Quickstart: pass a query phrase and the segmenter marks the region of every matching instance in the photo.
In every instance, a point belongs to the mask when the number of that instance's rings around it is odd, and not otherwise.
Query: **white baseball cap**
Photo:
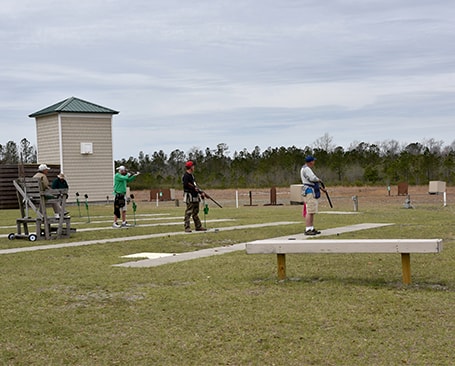
[[[38,169],[39,171],[50,170],[50,169],[46,164],[42,164],[40,165],[39,165]]]
[[[123,165],[119,167],[118,166],[117,170],[122,171],[126,171],[125,165],[124,167]]]

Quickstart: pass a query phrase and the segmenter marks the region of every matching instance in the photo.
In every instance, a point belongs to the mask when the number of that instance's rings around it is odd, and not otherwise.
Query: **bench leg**
[[[403,282],[405,285],[409,285],[411,282],[411,274],[410,257],[410,253],[403,253],[401,254],[402,264],[402,272]]]
[[[278,279],[281,280],[287,279],[286,278],[286,261],[285,254],[277,254],[278,275]]]

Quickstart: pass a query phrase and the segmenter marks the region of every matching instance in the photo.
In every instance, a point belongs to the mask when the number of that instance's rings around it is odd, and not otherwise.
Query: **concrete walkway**
[[[141,267],[152,267],[159,266],[164,264],[173,263],[206,257],[216,255],[231,253],[231,252],[245,250],[245,242],[233,245],[206,249],[195,251],[169,255],[161,257],[128,262],[113,266],[120,267],[132,267],[136,268]],[[343,233],[392,225],[391,223],[363,223],[365,224],[360,224],[324,230],[317,237],[341,234]],[[294,235],[274,238],[275,239],[302,240],[315,237],[310,237],[306,236],[302,233]]]
[[[205,232],[198,232],[194,231],[191,233],[186,233],[183,231],[162,233],[143,235],[125,237],[102,239],[96,240],[75,242],[56,244],[52,244],[17,248],[13,248],[0,250],[0,255],[43,250],[64,248],[81,246],[101,244],[138,240],[142,240],[152,238],[167,237],[181,235],[202,235],[206,233],[222,231],[226,231],[240,229],[258,228],[263,227],[278,226],[294,224],[298,224],[302,222],[292,222],[286,221],[284,222],[279,222],[260,224],[243,225],[227,227],[223,227],[215,229],[211,229]],[[111,229],[112,230],[134,230],[134,228],[118,229]],[[225,221],[223,218],[219,220],[213,220],[214,222]],[[210,220],[206,221],[210,223]]]
[[[158,223],[144,223],[138,224],[135,226],[145,227],[149,227],[166,226],[173,225],[175,226],[182,225],[182,221],[180,217],[176,217],[166,216],[167,217],[144,218],[139,218],[135,221],[148,221],[146,222],[154,221],[162,221]],[[112,219],[108,220],[96,221],[90,221],[91,226],[86,228],[78,228],[78,224],[85,224],[88,222],[75,221],[71,220],[71,227],[75,227],[77,230],[77,232],[84,232],[106,230],[112,230]],[[213,219],[211,220],[205,220],[205,222],[210,223],[231,221],[235,221],[235,219]],[[8,228],[16,230],[16,226],[3,226],[2,228]],[[0,238],[7,238],[9,234],[1,234]],[[171,220],[172,218],[179,221],[164,221],[167,220]],[[103,226],[96,226],[96,224],[103,224]]]

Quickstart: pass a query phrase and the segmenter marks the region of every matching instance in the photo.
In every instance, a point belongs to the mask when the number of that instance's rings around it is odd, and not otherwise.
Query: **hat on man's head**
[[[190,168],[195,165],[193,161],[190,160],[186,162],[185,165],[186,168]]]
[[[308,163],[316,160],[317,159],[310,155],[308,156],[306,156],[305,161],[306,162]]]
[[[45,164],[41,164],[40,166],[39,164],[38,170],[41,172],[45,170],[50,170],[50,168]]]
[[[123,166],[120,166],[116,169],[119,171],[126,171],[126,170],[125,166],[121,165]]]
[[[57,176],[58,178],[65,179],[65,176],[63,172],[60,172]]]

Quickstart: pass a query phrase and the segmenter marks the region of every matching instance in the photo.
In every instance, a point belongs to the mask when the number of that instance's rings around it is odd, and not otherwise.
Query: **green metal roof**
[[[58,113],[64,112],[67,113],[90,113],[113,114],[117,114],[120,112],[104,107],[100,106],[96,104],[89,102],[83,100],[75,97],[71,97],[67,99],[43,109],[29,115],[29,117],[35,117]]]

